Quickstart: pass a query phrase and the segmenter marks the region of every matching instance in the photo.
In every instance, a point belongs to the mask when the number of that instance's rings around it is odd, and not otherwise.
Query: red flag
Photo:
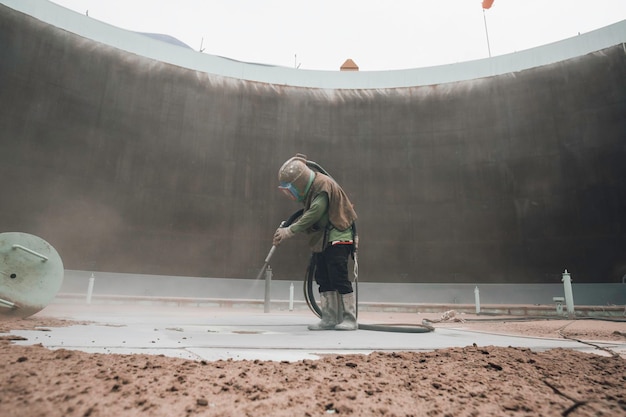
[[[493,4],[494,0],[483,0],[482,3],[482,8],[485,9],[490,9]]]

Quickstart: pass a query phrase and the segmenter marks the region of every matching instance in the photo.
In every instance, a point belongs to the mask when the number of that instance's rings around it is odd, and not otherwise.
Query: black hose
[[[299,209],[291,215],[288,219],[281,223],[281,227],[287,227],[291,225],[295,220],[302,216],[304,209]]]
[[[305,300],[307,304],[310,309],[317,317],[321,317],[321,309],[317,303],[314,296],[313,283],[313,279],[315,272],[315,264],[314,255],[312,252],[310,259],[309,265],[308,265],[306,273],[303,287]]]
[[[307,166],[315,171],[319,172],[327,176],[332,179],[332,176],[322,167],[318,164],[316,162],[307,160],[306,163]]]
[[[402,333],[426,333],[434,331],[434,327],[427,324],[387,324],[383,325],[379,324],[368,324],[358,323],[358,329],[363,330],[378,331]],[[313,286],[315,270],[315,263],[314,254],[312,254],[308,265],[304,282],[304,294],[305,300],[310,309],[317,317],[321,317],[321,310],[317,303],[313,294]],[[357,317],[358,315],[358,286],[355,282],[356,287],[355,290],[357,301]]]

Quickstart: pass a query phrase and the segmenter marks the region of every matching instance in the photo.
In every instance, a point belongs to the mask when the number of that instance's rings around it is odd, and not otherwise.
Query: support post
[[[95,277],[93,272],[90,277],[89,280],[88,288],[87,292],[86,301],[87,304],[91,304],[91,302],[93,291],[95,281]]]
[[[573,292],[571,282],[571,276],[569,272],[568,272],[566,268],[562,276],[562,281],[564,284],[564,291],[566,307],[568,315],[568,318],[572,319],[574,315],[574,307]]]
[[[475,310],[477,315],[480,314],[480,295],[478,287],[476,286],[474,291],[475,297]]]
[[[269,313],[270,311],[270,300],[272,271],[271,266],[268,265],[265,272],[265,292],[264,309],[264,313]]]

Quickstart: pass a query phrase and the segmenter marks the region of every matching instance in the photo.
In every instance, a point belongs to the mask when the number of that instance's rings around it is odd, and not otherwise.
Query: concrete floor
[[[513,346],[542,350],[560,347],[582,351],[597,352],[593,347],[570,340],[529,337],[516,337],[470,331],[452,327],[440,328],[428,333],[404,333],[361,330],[349,332],[328,331],[320,332],[309,331],[306,326],[318,320],[310,311],[280,311],[265,313],[260,309],[237,308],[172,307],[161,305],[117,304],[51,304],[35,316],[82,321],[88,323],[66,327],[49,328],[50,331],[32,330],[11,331],[28,339],[15,343],[27,345],[39,343],[50,349],[66,348],[96,353],[136,353],[161,354],[172,357],[212,361],[221,359],[294,361],[319,358],[319,355],[333,353],[370,353],[374,351],[431,351],[437,349],[473,345]],[[421,316],[414,314],[379,312],[363,312],[360,316],[360,323],[421,323]],[[600,345],[618,352],[626,352],[626,343],[605,343]]]

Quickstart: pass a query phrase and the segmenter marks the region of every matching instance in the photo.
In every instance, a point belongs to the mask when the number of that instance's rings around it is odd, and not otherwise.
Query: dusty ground
[[[66,350],[48,350],[40,345],[22,346],[13,345],[8,331],[14,329],[45,329],[77,323],[52,318],[35,317],[0,322],[0,396],[0,413],[3,417],[42,416],[317,416],[334,414],[365,416],[626,416],[626,360],[606,350],[597,355],[560,349],[536,353],[527,349],[483,346],[443,349],[427,353],[375,353],[368,355],[332,355],[321,359],[295,362],[249,361],[195,361],[139,354],[133,355],[95,354]],[[434,324],[435,327],[460,327],[483,331],[551,337],[566,337],[589,342],[605,340],[625,341],[626,323],[592,320],[455,322],[448,320]]]

